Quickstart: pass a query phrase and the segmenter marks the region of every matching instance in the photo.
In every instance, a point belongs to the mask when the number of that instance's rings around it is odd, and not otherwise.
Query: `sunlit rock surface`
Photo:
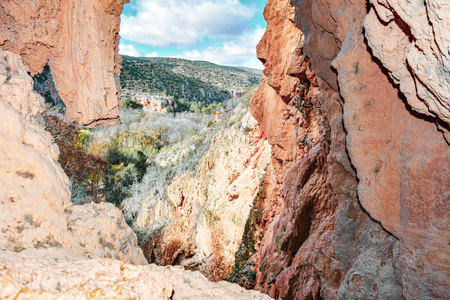
[[[449,218],[448,200],[450,195],[450,149],[448,141],[449,83],[447,44],[450,35],[444,31],[450,11],[447,4],[440,1],[428,4],[397,1],[373,1],[374,8],[363,1],[348,3],[344,1],[294,1],[287,2],[269,1],[264,12],[268,27],[258,47],[258,56],[266,67],[262,83],[252,100],[252,112],[267,135],[273,150],[263,197],[259,201],[265,209],[254,236],[263,236],[252,258],[257,275],[256,288],[278,299],[354,299],[358,298],[403,299],[421,299],[448,298],[450,277]]]
[[[386,1],[371,1],[373,7],[365,18],[364,22],[365,36],[372,53],[381,63],[388,73],[390,78],[406,98],[408,104],[414,111],[431,116],[437,117],[449,125],[450,119],[450,38],[448,30],[450,26],[450,2],[443,0],[431,1],[427,2],[398,0],[388,0]]]
[[[19,56],[5,51],[0,51],[0,96],[1,140],[0,151],[2,158],[0,165],[0,201],[1,206],[0,217],[0,248],[31,256],[65,259],[75,259],[101,257],[117,258],[132,263],[142,264],[146,261],[137,245],[136,236],[126,224],[122,214],[111,204],[72,206],[69,193],[69,180],[57,161],[58,150],[51,137],[39,122],[39,114],[43,107],[43,99],[33,91],[31,78],[22,64]]]
[[[258,299],[272,299],[268,296],[255,291],[248,291],[236,285],[227,282],[213,283],[198,272],[192,272],[173,267],[159,267],[155,265],[137,266],[116,260],[106,259],[78,260],[63,262],[47,259],[24,258],[19,254],[4,252],[0,252],[0,298],[5,299],[133,299],[154,299],[163,300],[170,299],[174,300],[191,299],[241,299],[245,300]]]
[[[67,107],[67,119],[89,126],[101,124],[115,124],[118,120],[118,77],[120,73],[120,57],[117,53],[119,38],[120,15],[124,5],[129,0],[75,1],[47,0],[37,1],[1,1],[0,6],[0,49],[11,51],[21,56],[31,75],[39,74],[48,61],[59,94]]]

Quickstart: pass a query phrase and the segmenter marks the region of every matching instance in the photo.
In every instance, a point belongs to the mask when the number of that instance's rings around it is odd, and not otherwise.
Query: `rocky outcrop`
[[[263,236],[249,262],[256,272],[256,288],[278,299],[355,299],[359,298],[406,299],[448,298],[449,285],[449,216],[445,203],[449,196],[450,147],[448,142],[449,82],[447,48],[449,34],[440,30],[447,25],[448,6],[441,1],[428,5],[401,1],[374,1],[368,12],[365,1],[355,1],[349,4],[344,1],[290,1],[286,2],[268,1],[265,12],[268,28],[258,47],[258,56],[265,65],[263,82],[252,98],[252,112],[265,132],[272,147],[272,161],[266,176],[264,197],[257,199],[264,209],[262,218],[254,222],[255,236]]]
[[[98,259],[63,262],[57,262],[47,259],[40,259],[24,258],[17,254],[13,254],[0,252],[0,298],[5,299],[105,299],[154,299],[162,300],[205,299],[241,299],[245,300],[258,299],[271,299],[268,296],[255,291],[247,291],[237,285],[226,282],[212,283],[198,272],[185,271],[181,268],[167,267],[161,267],[154,265],[139,266],[128,264],[122,261],[107,259]]]
[[[153,112],[164,113],[168,110],[166,108],[169,104],[169,100],[165,99],[150,99],[143,97],[136,97],[134,101],[143,105],[143,107],[144,111],[148,113]]]
[[[120,15],[124,4],[128,0],[76,1],[44,0],[23,2],[3,1],[0,5],[0,18],[3,22],[0,26],[0,49],[11,51],[21,56],[31,75],[39,74],[48,61],[58,91],[67,108],[67,118],[87,126],[93,126],[101,124],[116,124],[118,119],[118,79],[120,72],[120,57],[117,53],[119,38]]]
[[[97,258],[104,257],[120,259],[131,263],[142,264],[147,263],[140,248],[138,248],[136,236],[126,224],[122,214],[111,204],[72,206],[69,191],[69,180],[57,161],[59,152],[50,135],[39,122],[40,118],[39,113],[43,111],[43,99],[33,91],[33,81],[22,64],[19,56],[0,50],[0,118],[3,125],[0,129],[0,151],[2,158],[0,166],[0,205],[0,229],[2,233],[0,237],[0,249],[13,251],[25,256],[65,259]]]
[[[232,113],[219,124],[214,125],[221,129],[216,131],[209,149],[199,162],[200,166],[196,172],[186,172],[167,184],[167,195],[159,196],[151,191],[141,196],[135,195],[125,200],[122,205],[125,217],[137,234],[147,260],[162,265],[180,265],[193,270],[199,270],[210,279],[216,281],[229,277],[235,264],[235,254],[240,245],[251,208],[263,182],[270,155],[270,148],[264,135],[249,110],[240,104]],[[173,156],[158,159],[158,164],[165,165],[171,164],[176,165],[183,156],[188,156],[199,149],[191,149],[186,145],[181,143],[172,147]],[[144,178],[140,190],[147,184]]]
[[[43,108],[43,98],[33,91],[33,83],[18,55],[0,50],[0,153],[2,158],[0,167],[0,299],[46,299],[89,298],[148,299],[149,295],[155,299],[270,299],[256,291],[249,291],[227,282],[213,283],[198,272],[187,272],[180,268],[166,268],[148,265],[141,249],[137,247],[137,238],[133,231],[128,227],[120,210],[111,204],[102,203],[72,206],[69,193],[69,180],[57,162],[58,150],[49,133],[44,130],[39,114]]]

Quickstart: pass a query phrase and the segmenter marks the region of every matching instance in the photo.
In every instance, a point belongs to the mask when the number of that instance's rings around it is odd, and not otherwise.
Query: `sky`
[[[125,5],[121,21],[119,53],[132,56],[163,57],[169,56],[183,58],[191,60],[203,60],[223,65],[236,66],[242,66],[263,69],[263,66],[256,57],[256,46],[264,33],[267,24],[262,16],[266,0],[131,0],[129,4]]]

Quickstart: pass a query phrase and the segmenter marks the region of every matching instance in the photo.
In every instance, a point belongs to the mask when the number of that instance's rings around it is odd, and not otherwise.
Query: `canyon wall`
[[[254,222],[255,236],[262,236],[262,241],[254,240],[256,251],[247,264],[257,272],[255,288],[279,299],[444,299],[449,297],[450,269],[449,224],[450,174],[449,119],[449,34],[442,28],[448,28],[450,8],[446,1],[421,2],[395,1],[334,1],[306,0],[276,1],[268,0],[264,15],[269,25],[257,49],[259,58],[265,65],[263,81],[251,100],[252,113],[260,123],[272,147],[272,161],[266,176],[265,191],[258,201],[265,209],[262,218]]]
[[[424,2],[400,0],[347,1],[297,0],[283,1],[269,0],[265,12],[268,28],[258,47],[258,56],[265,65],[263,81],[252,99],[251,109],[272,146],[271,163],[257,185],[264,188],[250,193],[258,210],[251,210],[252,216],[241,230],[248,241],[240,247],[253,254],[235,278],[247,287],[254,288],[280,299],[448,299],[450,290],[449,207],[450,191],[449,102],[449,3],[444,0]],[[17,53],[0,52],[0,151],[2,159],[0,163],[0,297],[47,298],[51,296],[96,297],[144,297],[150,293],[162,299],[212,295],[219,299],[259,299],[265,296],[222,283],[214,284],[198,273],[183,273],[179,269],[131,265],[147,263],[143,253],[137,246],[137,240],[118,209],[109,204],[92,204],[76,207],[70,203],[67,178],[56,161],[58,151],[40,122],[43,100],[32,91],[32,82],[20,60],[28,67],[29,75],[38,74],[48,63],[60,95],[68,108],[67,117],[88,126],[116,123],[118,110],[116,79],[119,71],[117,55],[119,16],[126,1],[77,1],[43,0],[25,2],[6,0],[0,3],[0,48]],[[178,192],[186,183],[179,179],[171,188],[174,216],[179,216],[194,200]],[[176,260],[187,248],[176,248],[159,256]],[[239,194],[230,193],[223,202],[231,206]],[[193,220],[191,215],[172,232],[179,232]],[[206,249],[215,243],[200,241]],[[259,154],[254,144],[247,151]],[[226,255],[239,247],[233,243]],[[217,178],[225,174],[218,167]],[[229,180],[238,182],[230,172]],[[205,287],[201,292],[191,287]]]
[[[60,96],[67,108],[66,115],[68,119],[87,126],[93,126],[103,124],[116,124],[118,120],[118,110],[119,106],[118,97],[118,80],[120,72],[120,58],[118,52],[120,17],[123,7],[130,0],[73,1],[51,0],[27,1],[18,1],[7,0],[0,3],[0,49],[11,51],[20,55],[32,76],[41,72],[46,64],[50,65],[51,72]]]
[[[149,171],[136,189],[143,192],[135,194],[122,202],[123,211],[126,219],[138,236],[138,240],[148,261],[160,265],[179,265],[192,270],[199,270],[211,280],[218,281],[229,277],[235,265],[235,254],[239,248],[254,201],[260,190],[270,158],[270,146],[255,119],[251,116],[248,104],[244,102],[228,113],[223,115],[213,128],[206,128],[190,138],[172,146],[171,151],[161,152],[153,162],[159,166],[176,165],[180,170],[180,161],[202,151],[203,144],[207,145],[207,150],[195,161],[191,160],[191,164],[199,164],[198,169],[191,165],[188,171],[182,173],[167,184],[167,192],[162,195],[153,190],[148,177],[165,175]],[[192,140],[200,140],[197,145]]]

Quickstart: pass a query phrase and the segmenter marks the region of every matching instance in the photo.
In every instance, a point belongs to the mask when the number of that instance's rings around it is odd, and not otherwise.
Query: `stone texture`
[[[93,126],[101,124],[116,124],[118,119],[118,77],[120,73],[120,58],[117,53],[119,38],[120,15],[124,4],[128,0],[76,1],[46,0],[20,2],[7,0],[0,3],[0,18],[2,22],[0,29],[0,49],[11,51],[21,56],[31,75],[39,74],[48,61],[57,89],[67,108],[67,118],[87,126]]]
[[[0,252],[0,298],[5,299],[125,299],[171,299],[175,300],[192,299],[240,299],[245,300],[258,299],[271,299],[267,296],[255,291],[248,291],[236,285],[226,282],[215,283],[211,282],[198,272],[191,272],[178,268],[166,268],[153,265],[137,266],[116,260],[106,259],[78,260],[67,262],[58,262],[54,260],[25,258],[18,254],[5,252]]]
[[[0,129],[0,151],[2,159],[0,163],[0,232],[0,249],[13,251],[33,257],[43,257],[63,259],[73,259],[106,257],[120,259],[132,263],[143,264],[147,263],[140,248],[138,248],[136,236],[126,224],[122,214],[111,204],[72,206],[68,189],[69,181],[57,161],[59,151],[49,134],[38,121],[43,108],[43,99],[33,91],[33,83],[21,61],[20,57],[12,53],[0,50],[0,121],[2,125]]]
[[[284,18],[284,12],[293,11],[293,7],[286,8],[286,4],[270,0],[264,13],[269,27],[258,47],[258,57],[270,68],[274,68],[274,61],[279,62],[278,71],[266,72],[260,87],[252,98],[252,112],[268,135],[268,140],[272,143],[272,170],[266,178],[266,192],[260,201],[264,211],[262,219],[254,224],[257,229],[253,236],[263,235],[262,242],[255,241],[257,251],[253,257],[257,273],[256,288],[267,293],[273,297],[283,299],[300,299],[335,298],[343,275],[339,263],[334,254],[335,226],[335,216],[339,199],[336,194],[342,189],[342,180],[328,174],[346,174],[352,170],[345,152],[341,110],[336,93],[311,70],[311,60],[303,53],[306,37],[295,23],[291,13]],[[268,45],[272,44],[291,44],[290,50],[273,53]],[[285,41],[279,34],[280,29],[270,30],[279,26],[291,29],[291,33]],[[280,81],[293,83],[288,92],[282,91]],[[289,39],[294,36],[295,43]]]
[[[258,300],[273,299],[266,295],[255,291],[248,291],[234,284],[224,281],[216,282],[212,282],[199,272],[186,271],[179,267],[166,267],[151,265],[152,269],[164,274],[174,286],[173,298],[168,299],[179,300],[190,299],[194,300],[211,299],[221,299],[226,300],[231,299],[254,300]]]
[[[448,209],[446,204],[450,195],[448,183],[450,179],[450,148],[443,135],[434,123],[410,113],[398,95],[398,90],[394,88],[367,51],[362,34],[348,41],[334,63],[339,75],[340,90],[344,100],[345,126],[348,131],[347,147],[359,180],[358,193],[362,206],[391,233],[400,240],[398,259],[407,259],[409,267],[401,267],[396,271],[402,280],[405,298],[421,298],[426,295],[438,297],[445,295],[449,278],[450,253],[448,247],[448,242],[450,238]],[[359,65],[357,75],[355,69],[355,65]],[[369,83],[366,78],[373,78]]]
[[[135,266],[117,260],[103,259],[82,260],[66,262],[60,262],[49,259],[25,258],[18,254],[0,251],[0,298],[5,299],[96,299],[100,298],[117,299],[145,299],[150,295],[155,299],[171,299],[173,291],[173,285],[166,276],[149,266]]]
[[[414,110],[422,114],[438,117],[445,122],[448,129],[450,122],[450,39],[448,32],[450,25],[450,5],[448,1],[440,0],[427,2],[399,0],[371,0],[372,8],[366,17],[364,22],[365,36],[372,53],[383,64],[394,84],[398,85],[399,89],[406,98],[409,106]]]
[[[268,28],[258,47],[258,56],[267,68],[260,87],[252,98],[252,112],[267,135],[272,147],[272,161],[266,176],[264,196],[257,200],[264,209],[262,220],[256,223],[254,236],[261,235],[262,239],[248,265],[257,271],[256,288],[278,299],[444,299],[449,297],[449,216],[448,212],[450,151],[448,140],[448,57],[445,47],[449,34],[441,30],[447,23],[448,7],[441,1],[428,4],[397,1],[372,1],[377,13],[363,1],[293,1],[288,2],[269,1],[265,12]],[[295,82],[287,93],[281,82]],[[278,45],[296,45],[296,50],[288,50]],[[292,28],[287,34],[284,28]],[[433,116],[426,117],[416,112]]]

